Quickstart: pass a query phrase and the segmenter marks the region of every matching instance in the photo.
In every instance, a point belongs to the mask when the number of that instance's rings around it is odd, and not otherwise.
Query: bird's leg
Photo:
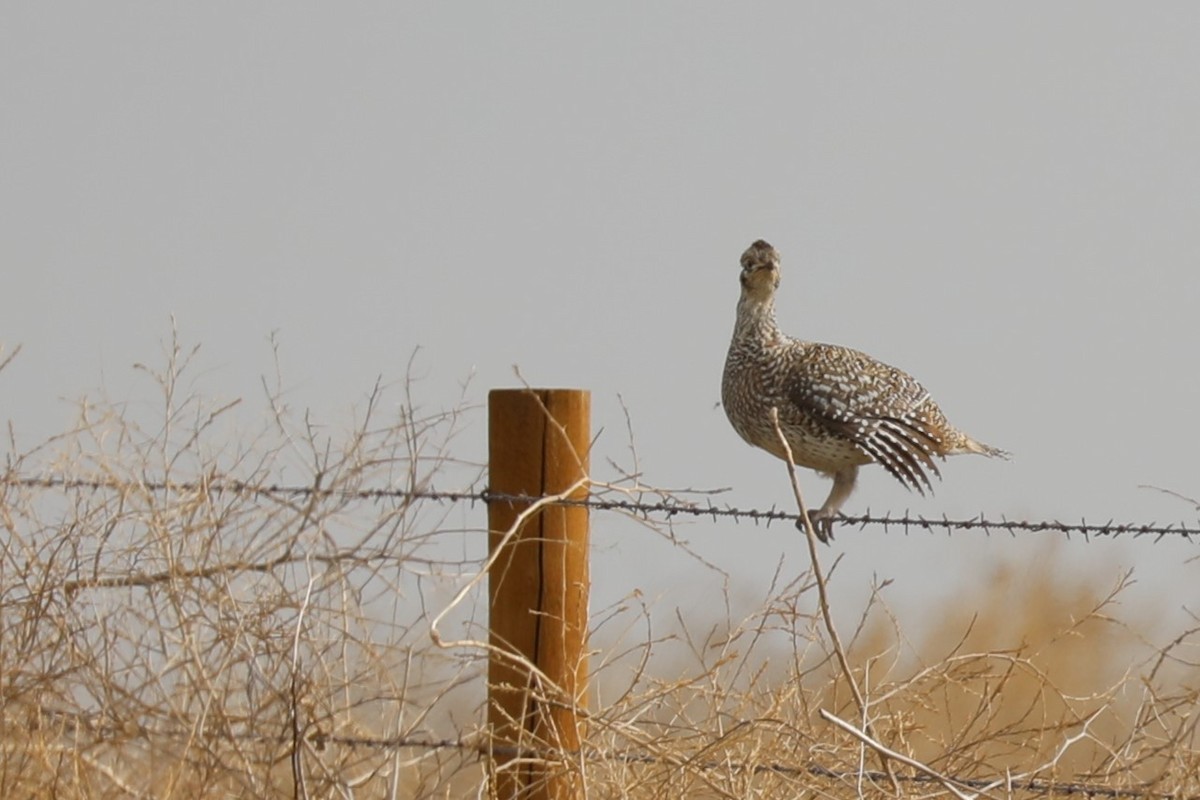
[[[830,493],[822,506],[815,513],[811,513],[809,518],[820,541],[827,543],[832,539],[833,520],[838,514],[841,507],[849,497],[853,490],[858,474],[858,466],[850,466],[833,474],[833,483]],[[801,522],[797,527],[803,527]]]

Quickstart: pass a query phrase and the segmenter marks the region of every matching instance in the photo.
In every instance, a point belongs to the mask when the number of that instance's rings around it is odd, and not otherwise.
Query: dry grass
[[[0,497],[0,797],[472,797],[483,793],[483,652],[434,646],[429,625],[482,564],[481,509],[402,497],[362,497],[364,490],[480,485],[481,470],[450,457],[466,409],[422,413],[407,392],[397,409],[373,390],[356,416],[336,432],[286,408],[277,385],[265,389],[265,423],[245,429],[239,404],[207,401],[189,385],[190,353],[171,341],[162,369],[146,369],[155,403],[83,402],[73,429],[30,450],[10,446]],[[746,797],[953,796],[951,788],[890,759],[895,779],[882,773],[880,756],[821,712],[859,729],[869,728],[880,744],[959,782],[960,795],[994,797],[1063,796],[1045,783],[1081,784],[1149,796],[1200,796],[1200,753],[1194,731],[1200,688],[1196,630],[1177,631],[1158,646],[1143,640],[1141,620],[1116,613],[1125,579],[1101,588],[1062,580],[1049,557],[1032,573],[1005,565],[976,582],[978,594],[936,613],[937,625],[915,625],[894,615],[876,595],[845,639],[847,662],[865,703],[861,714],[833,652],[811,573],[774,576],[757,611],[742,620],[713,607],[707,624],[694,612],[660,635],[663,614],[634,597],[594,614],[594,690],[585,751],[563,756],[593,797]],[[439,626],[486,640],[485,603],[473,592]],[[302,494],[269,489],[277,485],[308,486]]]

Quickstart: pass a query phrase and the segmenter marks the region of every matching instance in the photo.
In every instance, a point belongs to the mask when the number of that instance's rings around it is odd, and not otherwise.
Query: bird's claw
[[[808,516],[808,521],[812,526],[814,532],[818,540],[826,545],[831,542],[833,538],[833,517],[810,512]],[[805,532],[806,528],[804,519],[797,519],[796,526],[799,531]]]

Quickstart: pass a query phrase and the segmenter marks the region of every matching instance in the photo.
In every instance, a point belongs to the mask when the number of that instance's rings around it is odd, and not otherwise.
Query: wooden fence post
[[[585,654],[589,596],[588,511],[585,507],[548,506],[530,517],[505,544],[502,538],[530,503],[492,499],[489,503],[489,553],[497,556],[489,575],[490,644],[504,652],[490,654],[488,673],[488,718],[494,749],[490,772],[495,796],[502,799],[559,800],[584,797],[579,773],[570,769],[570,757],[538,763],[529,751],[579,750],[583,710],[586,702],[587,661]],[[590,442],[590,393],[579,389],[500,389],[489,393],[489,493],[538,497],[563,492],[588,474],[588,449]],[[586,499],[586,486],[571,496]],[[527,667],[532,663],[544,679]]]

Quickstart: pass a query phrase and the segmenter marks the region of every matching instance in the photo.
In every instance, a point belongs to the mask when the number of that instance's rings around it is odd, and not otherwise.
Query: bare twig
[[[895,751],[881,744],[869,735],[825,710],[821,708],[820,716],[853,736],[886,759],[893,760],[911,767],[937,781],[960,800],[974,800],[979,794],[966,794],[955,785],[954,779],[943,775],[918,761]]]
[[[790,481],[799,510],[799,518],[802,522],[806,536],[814,578],[817,586],[820,612],[844,678],[850,689],[860,715],[866,715],[866,703],[853,675],[846,653],[833,621],[828,596],[827,583],[821,567],[818,552],[818,539],[799,487],[792,450],[779,424],[777,408],[771,408],[771,415],[776,433],[785,453]]]
[[[789,477],[806,537],[813,574],[818,590],[818,601],[823,621],[845,681],[850,689],[860,716],[867,731],[871,730],[866,701],[853,675],[846,652],[832,618],[826,580],[820,563],[818,551],[818,538],[804,501],[797,477],[793,453],[780,425],[777,408],[772,407],[771,416],[775,431],[785,453]],[[881,760],[895,790],[899,792],[899,785],[887,759]]]

